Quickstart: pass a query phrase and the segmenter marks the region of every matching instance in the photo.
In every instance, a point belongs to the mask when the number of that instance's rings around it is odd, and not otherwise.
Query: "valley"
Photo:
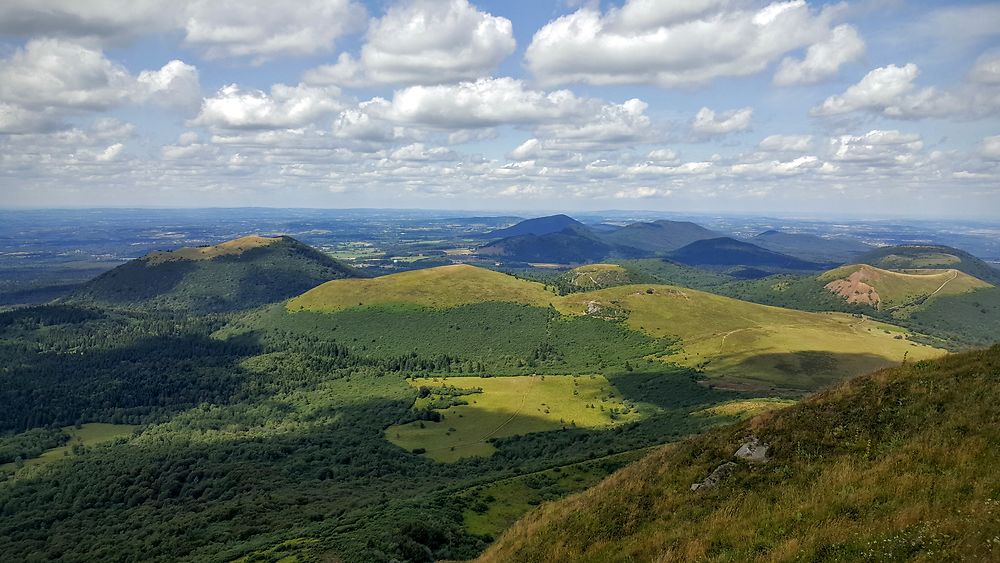
[[[940,325],[957,302],[983,309],[982,335],[995,326],[988,299],[997,290],[983,264],[957,250],[897,248],[831,269],[817,260],[842,251],[859,260],[855,243],[831,244],[822,238],[765,236],[796,256],[723,236],[727,233],[684,222],[660,221],[598,229],[564,216],[448,238],[433,230],[392,251],[394,271],[362,267],[376,242],[323,252],[289,236],[241,236],[229,242],[155,250],[89,280],[49,303],[0,310],[0,404],[0,549],[16,558],[103,558],[116,556],[154,561],[195,560],[381,561],[468,560],[530,545],[518,538],[521,517],[537,518],[570,494],[590,495],[667,448],[677,448],[797,409],[848,380],[884,368],[932,365],[950,351],[978,343],[968,315]],[[506,248],[534,247],[528,254],[504,255],[488,250],[499,239]],[[862,283],[879,301],[856,299]],[[465,251],[428,252],[433,245]]]

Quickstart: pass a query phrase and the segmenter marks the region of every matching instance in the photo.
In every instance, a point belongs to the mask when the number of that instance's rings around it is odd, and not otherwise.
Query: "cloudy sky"
[[[969,216],[1000,218],[1000,3],[869,0],[842,2],[723,0],[508,1],[430,0],[299,0],[283,3],[259,0],[6,0],[0,3],[0,207],[161,206],[398,207],[500,210],[586,210],[617,209],[854,215]]]

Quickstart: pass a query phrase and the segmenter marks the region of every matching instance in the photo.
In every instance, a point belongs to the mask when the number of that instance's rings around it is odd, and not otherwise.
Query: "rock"
[[[768,461],[767,454],[769,447],[767,444],[762,444],[756,436],[750,436],[748,440],[742,444],[740,448],[735,452],[734,456],[747,461],[755,463],[765,463]]]
[[[701,483],[695,483],[691,485],[691,490],[695,491],[714,487],[723,479],[729,476],[734,471],[737,466],[734,462],[725,462],[712,471]]]
[[[589,315],[597,315],[601,313],[602,309],[601,304],[597,301],[589,301],[587,305],[586,314]]]

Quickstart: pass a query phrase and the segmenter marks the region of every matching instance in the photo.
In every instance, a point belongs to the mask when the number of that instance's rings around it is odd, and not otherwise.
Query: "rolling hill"
[[[861,376],[790,407],[659,449],[583,493],[539,507],[507,531],[481,558],[480,562],[602,561],[919,561],[996,560],[1000,530],[996,482],[1000,482],[1000,409],[1000,346],[929,361],[922,361]],[[734,456],[743,444],[766,444],[762,463]],[[714,475],[710,486],[693,487]]]
[[[750,242],[766,249],[808,261],[826,263],[845,263],[870,250],[872,248],[858,240],[841,238],[825,238],[813,235],[801,233],[788,233],[775,230],[769,230],[752,237]]]
[[[716,238],[721,237],[720,233],[712,231],[694,223],[662,220],[649,223],[633,223],[613,232],[601,235],[604,241],[615,245],[635,248],[655,254],[664,254],[700,240]]]
[[[910,269],[955,269],[994,285],[1000,285],[1000,271],[978,258],[964,251],[950,247],[937,245],[908,245],[904,246],[892,246],[875,249],[856,258],[855,263],[862,263],[889,270]]]
[[[330,280],[361,276],[354,269],[290,237],[271,237],[249,236],[212,246],[183,248],[168,252],[154,252],[113,269],[87,283],[67,298],[67,302],[84,302],[120,306],[137,306],[210,312],[240,310],[283,300]]]
[[[510,227],[489,232],[482,235],[485,238],[502,238],[527,235],[545,235],[562,231],[567,228],[574,227],[585,227],[582,223],[564,214],[559,214],[550,216],[528,219],[520,222]]]
[[[491,303],[512,303],[536,309],[553,309],[566,319],[584,318],[600,322],[592,327],[599,332],[622,326],[646,337],[679,341],[679,346],[654,356],[659,360],[701,370],[713,384],[734,388],[781,389],[794,393],[819,387],[844,378],[898,362],[905,358],[918,359],[939,355],[942,351],[908,341],[904,329],[842,313],[812,313],[766,306],[669,285],[629,285],[559,296],[537,283],[466,265],[459,265],[408,272],[367,280],[333,280],[289,301],[285,307],[287,318],[269,321],[291,326],[300,313],[350,314],[354,324],[363,323],[364,316],[379,315],[378,326],[392,325],[392,315],[409,315],[406,322],[417,322],[421,313],[411,307],[441,310],[445,316],[449,311]],[[481,338],[472,328],[449,333],[448,350],[462,347],[461,340]],[[427,342],[431,335],[414,334],[414,342]],[[301,322],[320,322],[306,315]],[[488,338],[505,338],[502,333]]]
[[[993,287],[986,282],[955,269],[918,269],[899,271],[891,271],[862,264],[841,267],[822,274],[819,279],[826,282],[825,288],[843,298],[849,303],[868,305],[877,310],[886,310],[890,311],[910,306],[916,306],[938,296],[959,295],[980,289]]]
[[[735,268],[740,267],[750,270],[758,270],[762,272],[781,271],[813,271],[825,269],[822,264],[811,262],[769,250],[753,244],[726,237],[716,238],[696,241],[668,254],[668,258],[677,262],[692,266],[723,268]]]

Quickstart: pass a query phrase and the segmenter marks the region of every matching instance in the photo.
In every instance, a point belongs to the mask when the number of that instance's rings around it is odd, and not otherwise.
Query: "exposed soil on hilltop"
[[[863,266],[846,278],[832,281],[823,287],[845,298],[848,303],[867,305],[879,311],[881,304],[881,299],[876,289],[867,282],[874,281],[879,278],[879,271]]]

